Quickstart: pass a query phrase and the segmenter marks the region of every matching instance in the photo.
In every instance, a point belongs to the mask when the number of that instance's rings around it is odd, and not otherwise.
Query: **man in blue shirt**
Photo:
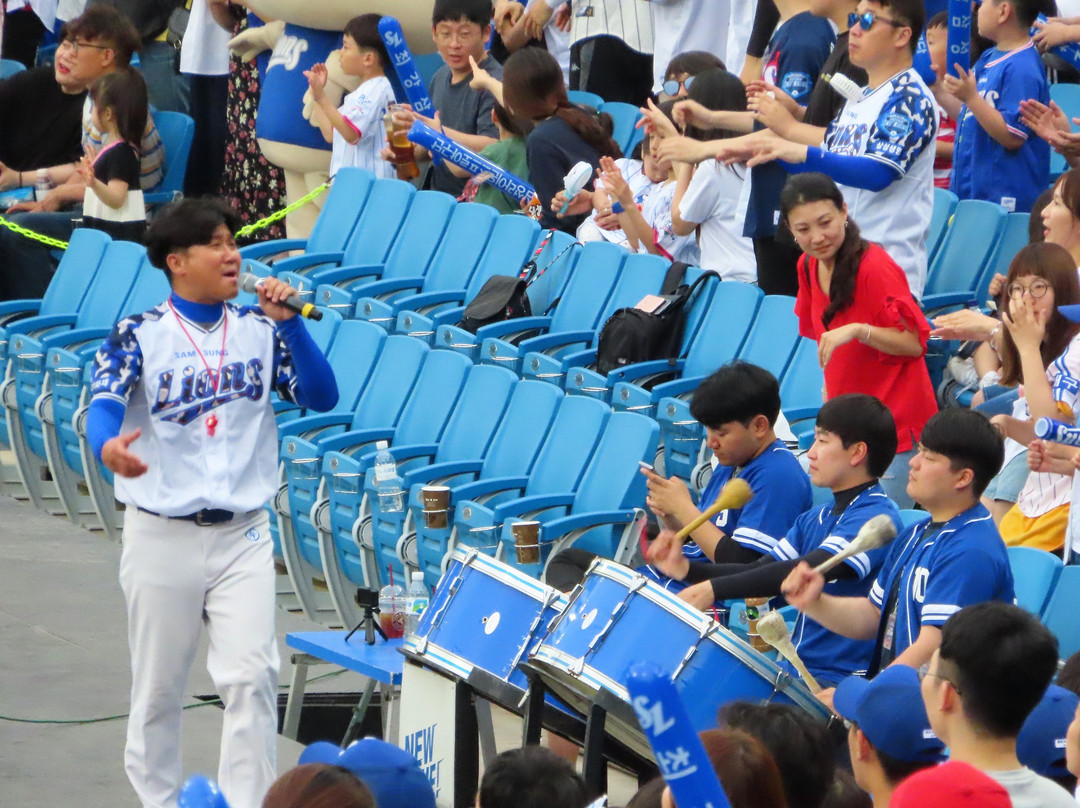
[[[834,397],[821,408],[816,421],[815,441],[808,454],[811,482],[833,492],[832,500],[803,512],[786,535],[767,554],[751,564],[691,564],[680,555],[656,564],[668,576],[693,583],[679,596],[700,608],[707,608],[716,600],[776,596],[787,574],[803,560],[814,567],[844,549],[868,520],[883,513],[890,516],[899,531],[901,525],[897,508],[877,482],[895,456],[897,441],[894,420],[889,410],[876,398],[863,394],[850,394]],[[829,687],[855,671],[865,671],[874,646],[870,640],[853,640],[834,633],[804,615],[800,615],[792,639],[806,666],[819,681]],[[837,596],[867,596],[886,552],[881,549],[856,555],[827,573],[826,591]]]
[[[782,584],[782,593],[799,611],[838,634],[861,640],[875,639],[874,654],[868,673],[872,676],[882,668],[895,663],[917,667],[928,661],[941,642],[941,628],[951,615],[968,605],[991,600],[1013,601],[1013,581],[1005,548],[988,511],[978,501],[984,488],[1003,463],[1003,442],[997,431],[983,416],[970,410],[950,409],[931,417],[923,431],[918,454],[912,459],[907,492],[929,512],[929,517],[909,527],[892,542],[868,597],[841,597],[823,592],[825,579],[804,562],[799,564]]]
[[[696,507],[685,484],[678,478],[665,479],[651,470],[642,469],[648,480],[647,504],[664,528],[651,547],[648,560],[658,562],[680,552],[688,562],[744,563],[754,561],[774,549],[799,515],[811,505],[810,482],[793,455],[773,430],[780,410],[779,386],[775,378],[761,367],[737,360],[720,368],[699,385],[691,403],[691,414],[706,427],[707,444],[719,462]],[[714,502],[725,484],[736,477],[746,481],[754,495],[743,507],[724,510],[690,533],[690,544],[676,546],[675,532],[695,519]],[[672,590],[683,590],[686,585],[648,567],[645,572]]]

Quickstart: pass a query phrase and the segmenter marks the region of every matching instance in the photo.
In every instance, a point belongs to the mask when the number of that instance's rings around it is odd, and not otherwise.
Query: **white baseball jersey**
[[[571,44],[604,34],[616,37],[638,52],[648,54],[653,52],[653,30],[650,3],[646,0],[572,0],[571,7],[572,20],[571,27]]]
[[[116,477],[116,496],[122,502],[166,516],[180,516],[204,509],[247,511],[262,507],[277,489],[277,430],[269,395],[272,387],[285,400],[294,401],[297,382],[290,351],[275,330],[275,322],[254,307],[225,306],[225,315],[207,329],[185,318],[168,301],[144,313],[120,321],[95,357],[92,397],[112,398],[126,405],[121,433],[140,428],[143,435],[130,446],[134,453],[149,460],[149,471],[137,478]],[[220,368],[220,381],[216,394],[212,379]]]
[[[668,64],[674,55],[690,51],[703,51],[712,53],[723,61],[726,55],[730,12],[730,4],[724,0],[651,0],[654,48],[653,52],[654,92],[660,91]]]
[[[926,240],[933,206],[933,179],[934,147],[938,124],[937,105],[931,93],[913,68],[897,74],[875,89],[866,88],[861,98],[847,103],[828,128],[823,146],[829,152],[846,155],[863,155],[880,161],[900,172],[901,176],[879,192],[840,185],[851,216],[867,240],[879,243],[904,271],[914,297],[921,297],[927,274]]]
[[[394,166],[380,157],[381,150],[388,145],[383,118],[389,106],[395,99],[391,85],[385,75],[366,80],[354,91],[346,95],[338,111],[361,137],[356,143],[351,144],[335,129],[333,133],[332,152],[330,172],[333,176],[342,167],[354,167],[372,171],[379,178],[396,178]]]

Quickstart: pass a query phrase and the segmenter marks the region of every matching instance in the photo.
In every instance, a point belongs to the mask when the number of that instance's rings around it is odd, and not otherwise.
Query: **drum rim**
[[[524,574],[512,567],[472,548],[459,546],[453,552],[446,572],[440,579],[440,584],[450,573],[452,564],[456,561],[460,561],[463,568],[469,567],[474,568],[542,603],[551,592],[557,592],[554,588]]]

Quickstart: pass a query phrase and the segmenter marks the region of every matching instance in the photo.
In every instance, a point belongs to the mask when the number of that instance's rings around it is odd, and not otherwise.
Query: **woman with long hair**
[[[797,265],[799,291],[795,306],[800,322],[800,333],[817,341],[819,361],[825,372],[825,399],[847,393],[865,393],[879,398],[892,412],[897,428],[897,455],[881,480],[882,487],[902,509],[914,504],[906,492],[907,464],[916,451],[918,438],[927,420],[937,411],[937,404],[923,356],[930,328],[911,294],[904,273],[881,246],[863,239],[855,222],[849,218],[843,196],[833,180],[821,173],[792,175],[781,194],[781,218],[804,253]]]
[[[546,51],[538,48],[526,48],[511,55],[503,67],[502,103],[517,117],[536,123],[526,140],[526,152],[530,179],[542,203],[541,226],[573,233],[585,218],[580,212],[591,208],[591,195],[582,195],[583,208],[572,208],[569,215],[557,219],[562,204],[553,200],[563,189],[565,175],[579,162],[587,162],[596,172],[602,156],[621,157],[621,151],[602,122],[602,118],[569,103],[559,63]]]
[[[1025,246],[1011,263],[1004,290],[1007,300],[1001,342],[1002,384],[1024,386],[1011,415],[996,415],[992,420],[1008,439],[1006,458],[1011,447],[1014,456],[1034,440],[1034,421],[1044,416],[1072,424],[1076,422],[1077,392],[1080,387],[1080,326],[1060,314],[1058,306],[1080,303],[1080,286],[1074,257],[1062,246],[1047,242]],[[1071,496],[1071,476],[1038,469],[1028,476],[1015,503],[1003,516],[998,527],[1006,544],[1029,546],[1052,551],[1063,546]]]

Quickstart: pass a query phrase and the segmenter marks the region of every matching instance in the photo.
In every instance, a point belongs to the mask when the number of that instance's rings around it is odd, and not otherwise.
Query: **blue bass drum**
[[[421,617],[416,634],[405,638],[403,648],[408,654],[435,669],[467,681],[483,693],[511,708],[516,708],[523,699],[528,685],[527,678],[519,667],[555,618],[566,608],[568,600],[565,595],[472,548],[458,548],[453,554],[428,606]]]
[[[830,712],[801,681],[794,679],[719,623],[670,594],[638,572],[607,560],[597,559],[571,601],[528,657],[528,665],[540,674],[548,688],[571,707],[585,714],[593,703],[607,709],[606,731],[632,750],[647,756],[650,748],[636,721],[623,683],[632,664],[652,661],[669,673],[682,697],[693,726],[698,732],[716,727],[718,707],[730,701],[776,702],[796,706],[827,722]]]

